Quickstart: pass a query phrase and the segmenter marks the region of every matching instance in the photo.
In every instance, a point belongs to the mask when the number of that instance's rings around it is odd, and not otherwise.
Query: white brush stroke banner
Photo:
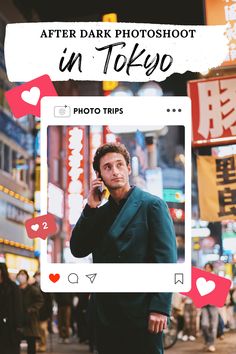
[[[51,23],[38,23],[8,24],[6,29],[5,46],[5,59],[8,79],[13,82],[25,82],[48,73],[53,81],[65,81],[69,79],[80,80],[113,81],[129,81],[142,82],[150,80],[162,81],[174,73],[184,73],[185,71],[204,72],[211,68],[219,66],[225,59],[228,53],[228,41],[225,35],[225,26],[189,26],[131,23],[120,23],[88,22],[84,23],[55,22]],[[76,60],[70,71],[65,68],[72,54]]]

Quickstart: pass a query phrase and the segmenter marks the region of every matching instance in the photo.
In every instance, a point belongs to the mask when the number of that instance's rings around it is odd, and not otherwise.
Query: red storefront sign
[[[194,146],[223,144],[236,142],[236,75],[234,76],[227,76],[200,80],[188,81],[188,95],[190,96],[192,103],[192,140]]]

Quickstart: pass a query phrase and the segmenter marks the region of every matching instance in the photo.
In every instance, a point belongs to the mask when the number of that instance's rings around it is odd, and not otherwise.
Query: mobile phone
[[[100,200],[101,200],[101,198],[103,191],[103,185],[99,185],[101,186],[97,187],[96,191],[98,195]],[[97,172],[97,178],[101,178],[102,179],[101,175]]]
[[[100,186],[96,188],[96,193],[100,201],[101,201],[102,197],[103,190],[103,186]]]

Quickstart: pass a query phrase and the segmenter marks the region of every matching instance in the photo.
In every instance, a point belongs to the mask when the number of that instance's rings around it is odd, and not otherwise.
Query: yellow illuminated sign
[[[35,172],[35,191],[40,191],[40,165],[38,165],[37,167],[36,165]]]
[[[38,260],[28,257],[16,255],[14,254],[6,253],[5,255],[6,263],[9,273],[16,273],[20,270],[22,269],[26,269],[30,276],[31,276],[38,270],[39,266]]]
[[[103,91],[111,91],[115,89],[118,85],[118,82],[116,81],[103,81],[102,85]],[[111,13],[103,15],[102,20],[104,22],[117,22],[117,14],[115,13]]]
[[[107,14],[104,14],[102,18],[102,21],[105,22],[117,22],[117,14],[115,13],[111,13]]]
[[[102,85],[103,91],[111,91],[115,89],[118,85],[118,82],[116,81],[103,81],[103,84]]]

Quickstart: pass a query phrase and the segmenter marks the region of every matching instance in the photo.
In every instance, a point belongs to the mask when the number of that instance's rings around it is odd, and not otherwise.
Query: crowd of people
[[[192,300],[188,297],[178,293],[175,293],[173,297],[173,309],[174,315],[177,319],[178,323],[178,338],[184,342],[189,341],[194,341],[201,335],[203,338],[204,344],[203,351],[214,352],[216,351],[216,339],[224,340],[224,333],[227,331],[236,329],[236,288],[233,286],[228,295],[225,304],[222,308],[218,308],[212,305],[205,306],[200,309],[196,308]],[[210,272],[214,272],[213,264],[208,263],[204,265],[204,270]]]
[[[51,294],[42,292],[40,288],[40,271],[36,272],[31,280],[28,273],[25,269],[20,269],[13,281],[10,277],[5,263],[0,263],[0,342],[1,354],[19,354],[21,342],[25,341],[27,344],[27,354],[34,354],[37,352],[47,352],[48,334],[58,332],[59,343],[68,344],[72,335],[77,336],[80,343],[87,343],[93,353],[94,345],[93,326],[91,325],[92,317],[90,314],[89,294],[82,293],[78,294],[64,293]]]
[[[42,292],[40,288],[40,272],[36,272],[31,280],[27,271],[22,268],[18,273],[14,281],[10,277],[5,263],[0,263],[0,346],[2,354],[20,354],[20,345],[23,340],[27,343],[27,353],[30,354],[47,351],[47,340],[48,334],[58,332],[58,342],[64,344],[68,344],[73,336],[77,337],[79,343],[87,343],[91,352],[96,352],[96,335],[94,329],[94,318],[93,303],[89,293],[58,293],[52,294]],[[231,329],[236,329],[236,288],[232,288],[229,293],[224,307],[220,308],[210,305],[205,306],[201,309],[197,309],[192,301],[189,297],[176,293],[173,296],[172,306],[175,317],[178,321],[178,339],[184,342],[189,341],[195,341],[198,336],[202,335],[205,343],[205,349],[210,352],[216,351],[215,345],[217,337],[223,341],[225,332]],[[213,272],[213,266],[209,263],[205,265],[205,270]]]

